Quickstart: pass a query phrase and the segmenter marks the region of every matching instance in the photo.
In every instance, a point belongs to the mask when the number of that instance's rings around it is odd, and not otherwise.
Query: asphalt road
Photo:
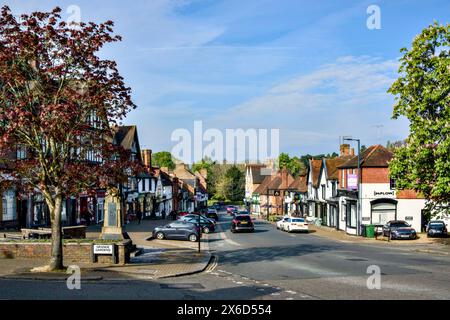
[[[218,232],[210,235],[210,247],[217,259],[206,272],[195,275],[154,281],[118,281],[82,282],[81,290],[68,290],[65,282],[0,280],[0,299],[176,299],[199,300],[211,299],[218,300],[229,299],[238,300],[257,299],[268,300],[275,299],[290,300],[337,299],[450,299],[450,257],[433,255],[382,247],[338,242],[310,234],[290,234],[277,230],[273,225],[263,222],[256,222],[256,233],[244,233],[232,234],[229,230],[231,218],[222,213]],[[367,282],[369,277],[368,270],[370,266],[378,267],[381,273],[380,280],[380,289],[368,289]]]

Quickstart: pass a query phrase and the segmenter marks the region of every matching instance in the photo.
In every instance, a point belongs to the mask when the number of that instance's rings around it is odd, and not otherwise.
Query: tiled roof
[[[262,182],[266,176],[261,174],[261,170],[265,167],[264,165],[260,165],[256,166],[250,166],[250,169],[252,174],[253,184],[261,184]]]
[[[327,173],[327,178],[330,180],[338,180],[338,174],[339,174],[338,170],[338,166],[339,166],[343,164],[349,160],[353,158],[354,157],[349,155],[347,156],[342,156],[330,159],[326,159],[325,161]]]
[[[255,189],[254,193],[262,194],[266,194],[267,192],[268,187],[272,180],[273,179],[276,177],[272,176],[266,176],[259,186]]]
[[[306,175],[303,175],[296,177],[289,187],[289,189],[291,189],[302,193],[306,193],[307,191],[307,177]]]
[[[312,172],[312,182],[314,187],[317,188],[318,188],[319,183],[319,179],[322,162],[322,159],[311,159],[310,161]]]
[[[288,189],[290,185],[294,182],[294,178],[288,173],[286,169],[283,169],[278,171],[275,175],[270,176],[266,176],[266,177],[262,182],[256,189],[254,192],[255,193],[263,194],[267,194],[267,190],[270,189]],[[285,175],[285,177],[283,180],[283,175]]]
[[[386,148],[381,145],[375,145],[368,148],[368,149],[361,153],[361,167],[388,167],[389,163],[393,157],[393,153]],[[359,157],[355,156],[343,164],[338,166],[338,168],[357,168],[358,162],[358,158]]]

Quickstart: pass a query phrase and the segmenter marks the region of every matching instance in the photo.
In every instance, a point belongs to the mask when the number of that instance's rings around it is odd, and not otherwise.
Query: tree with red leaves
[[[14,152],[19,148],[26,150],[26,157],[9,162],[13,180],[24,190],[40,190],[49,208],[52,227],[52,249],[49,270],[63,269],[61,212],[64,199],[80,192],[113,185],[126,181],[126,172],[137,169],[136,164],[129,161],[128,154],[113,143],[114,128],[134,106],[131,97],[131,89],[126,87],[114,61],[100,59],[96,54],[105,44],[120,41],[120,37],[113,34],[113,21],[100,24],[91,23],[79,23],[75,28],[61,20],[61,8],[56,8],[50,12],[36,12],[15,17],[6,5],[0,12],[0,148],[3,154]],[[3,183],[8,184],[12,181],[4,179]]]

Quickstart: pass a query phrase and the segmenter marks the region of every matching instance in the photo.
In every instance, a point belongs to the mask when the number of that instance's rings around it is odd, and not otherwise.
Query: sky
[[[396,78],[401,47],[409,47],[414,37],[435,20],[443,24],[449,21],[450,5],[449,0],[329,1],[275,0],[178,0],[88,1],[12,0],[3,2],[11,7],[14,13],[48,10],[56,6],[63,8],[63,18],[67,19],[74,15],[73,6],[79,9],[81,20],[100,22],[112,19],[115,23],[115,31],[123,37],[123,41],[108,46],[101,52],[101,56],[116,60],[127,85],[132,88],[134,101],[139,107],[128,115],[123,124],[137,125],[141,147],[159,151],[172,149],[176,143],[170,139],[173,131],[182,128],[193,131],[195,121],[203,121],[203,128],[232,129],[280,129],[280,151],[294,155],[330,153],[339,151],[340,136],[350,136],[361,139],[361,143],[367,146],[403,139],[408,135],[407,119],[391,120],[394,100],[387,90]],[[372,5],[377,5],[380,10],[381,29],[368,29],[367,22],[373,13],[366,10]]]

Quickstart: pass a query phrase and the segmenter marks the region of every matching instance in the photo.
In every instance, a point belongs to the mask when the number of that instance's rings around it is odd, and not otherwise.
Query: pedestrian
[[[141,224],[142,216],[142,212],[139,208],[137,211],[137,216],[139,226]]]
[[[166,212],[164,208],[162,211],[162,219],[165,220],[166,218]]]
[[[176,211],[174,210],[172,210],[170,214],[172,219],[172,220],[176,220]]]

